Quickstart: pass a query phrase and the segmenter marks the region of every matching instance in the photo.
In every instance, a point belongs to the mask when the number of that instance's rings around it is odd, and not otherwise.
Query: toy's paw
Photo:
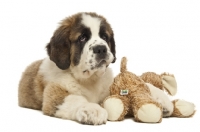
[[[124,110],[124,105],[121,99],[117,98],[109,98],[105,100],[103,106],[107,111],[108,113],[108,120],[112,121],[116,121],[121,119],[123,118],[119,118],[123,116],[122,114]]]
[[[81,107],[80,107],[76,114],[77,120],[82,123],[86,124],[97,125],[105,124],[107,120],[108,115],[106,110],[101,107],[97,104],[93,103],[89,103],[85,105]]]
[[[142,107],[140,107],[137,114],[137,119],[138,117],[139,121],[150,123],[156,123],[161,121],[162,117],[162,112],[160,108],[161,107],[159,107],[154,104],[144,104],[146,105],[142,105]]]
[[[175,100],[174,102],[173,100],[174,106],[174,110],[172,116],[179,117],[190,117],[194,115],[195,111],[195,105],[192,103],[182,100]]]

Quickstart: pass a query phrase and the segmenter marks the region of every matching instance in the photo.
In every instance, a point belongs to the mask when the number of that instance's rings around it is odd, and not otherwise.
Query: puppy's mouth
[[[106,60],[101,60],[100,62],[99,60],[99,64],[98,62],[96,66],[97,68],[102,66],[102,65],[106,64]]]

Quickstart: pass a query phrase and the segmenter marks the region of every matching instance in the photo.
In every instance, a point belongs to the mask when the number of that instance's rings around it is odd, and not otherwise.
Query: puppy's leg
[[[163,109],[163,117],[167,117],[171,116],[172,113],[174,109],[174,105],[173,104],[170,100],[168,96],[163,92],[165,91],[163,91],[149,83],[146,83],[150,90],[152,97],[158,102],[162,105]]]
[[[68,119],[75,120],[85,124],[93,124],[95,125],[102,124],[106,123],[108,115],[106,110],[101,107],[100,106],[100,105],[93,103],[89,103],[83,96],[75,95],[67,95],[69,96],[65,97],[63,104],[62,104],[57,107],[58,109],[55,114],[55,116]]]
[[[88,102],[86,98],[82,97],[84,96],[70,94],[64,90],[60,87],[58,86],[52,85],[45,88],[44,94],[43,105],[43,109],[42,109],[44,114],[61,118],[73,120],[83,123],[88,124],[93,124],[95,125],[102,124],[106,123],[108,115],[106,110],[101,107],[97,104]]]

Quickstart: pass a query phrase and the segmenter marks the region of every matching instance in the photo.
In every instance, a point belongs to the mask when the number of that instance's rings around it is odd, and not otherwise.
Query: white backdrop
[[[0,102],[1,100],[0,109],[0,131],[4,132],[9,131],[23,132],[38,131],[84,131],[88,130],[99,131],[169,131],[190,131],[194,132],[200,130],[199,110],[193,118],[185,119],[175,118],[163,119],[162,123],[158,124],[152,124],[136,123],[130,118],[120,122],[109,122],[105,125],[97,126],[92,126],[82,125],[72,121],[64,120],[45,116],[39,111],[20,108],[17,104],[17,92],[19,79],[25,67],[33,61],[39,59],[46,57],[45,46],[49,41],[60,20],[75,13],[84,11],[95,12],[106,17],[108,21],[112,26],[115,33],[116,48],[117,54],[117,63],[110,65],[113,69],[115,75],[118,74],[121,57],[126,56],[128,59],[128,69],[133,72],[139,75],[147,71],[153,71],[157,73],[168,72],[173,73],[177,79],[178,87],[178,94],[174,98],[180,98],[189,101],[194,102],[198,111],[200,98],[199,93],[200,57],[200,1],[198,0],[126,0],[121,1],[113,0],[101,0],[97,1],[93,0],[57,0],[53,1],[49,0],[12,0],[0,0],[0,59],[1,63],[0,68]]]

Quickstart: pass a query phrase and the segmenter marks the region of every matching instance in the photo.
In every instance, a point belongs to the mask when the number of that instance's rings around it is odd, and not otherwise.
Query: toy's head
[[[162,90],[166,90],[167,93],[173,96],[174,95],[176,94],[177,90],[177,85],[174,75],[167,73],[163,73],[160,75],[157,74],[153,72],[148,72],[144,73],[140,76],[143,81],[147,83],[149,83]]]

